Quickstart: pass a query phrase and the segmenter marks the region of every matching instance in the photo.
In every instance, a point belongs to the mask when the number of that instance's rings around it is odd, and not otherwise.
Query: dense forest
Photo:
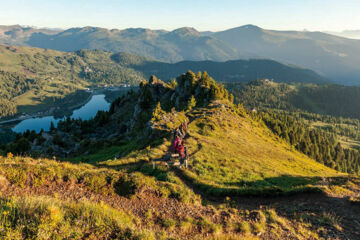
[[[258,117],[277,135],[294,146],[298,150],[309,156],[319,162],[327,166],[343,172],[358,174],[360,173],[360,154],[359,150],[350,148],[344,148],[338,140],[337,135],[337,127],[325,130],[317,128],[313,128],[307,123],[305,119],[298,114],[292,116],[285,112],[278,112],[268,111],[266,112],[259,113]]]
[[[264,80],[255,80],[247,84],[231,83],[226,83],[226,88],[234,95],[236,103],[241,103],[250,108],[263,109],[267,108],[274,109],[279,109],[289,111],[302,111],[319,114],[330,115],[338,117],[351,118],[360,118],[360,87],[352,87],[333,84],[312,84],[296,83],[292,84],[278,83],[266,79]]]
[[[172,64],[168,63],[151,61],[141,62],[135,62],[129,66],[144,73],[148,77],[153,74],[164,80],[170,79],[190,69],[195,72],[202,71],[206,71],[218,81],[220,82],[241,83],[246,83],[255,79],[261,79],[266,78],[271,79],[276,82],[295,83],[293,82],[325,84],[327,80],[313,71],[293,66],[280,63],[272,60],[264,59],[250,59],[248,60],[235,60],[223,62],[205,61],[184,61]]]
[[[14,115],[16,112],[16,104],[11,100],[15,97],[24,93],[28,90],[37,87],[31,79],[27,79],[25,75],[21,75],[17,73],[13,73],[5,72],[0,70],[0,80],[1,78],[0,85],[0,117],[10,115]]]

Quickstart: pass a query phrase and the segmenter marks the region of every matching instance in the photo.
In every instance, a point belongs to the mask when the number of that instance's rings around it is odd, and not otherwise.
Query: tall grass
[[[0,236],[4,239],[61,239],[78,239],[88,238],[105,239],[136,239],[151,239],[151,233],[140,230],[135,226],[140,222],[134,216],[121,210],[114,209],[103,203],[96,203],[85,201],[76,202],[70,201],[63,201],[53,198],[39,196],[34,197],[13,198],[0,198]]]

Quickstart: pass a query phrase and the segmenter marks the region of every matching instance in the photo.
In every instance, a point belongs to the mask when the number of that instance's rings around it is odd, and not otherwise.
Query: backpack
[[[181,141],[179,136],[176,136],[174,140],[174,152],[177,152],[179,148],[180,142]]]

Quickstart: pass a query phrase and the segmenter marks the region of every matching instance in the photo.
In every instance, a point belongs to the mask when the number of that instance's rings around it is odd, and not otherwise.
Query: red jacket
[[[177,136],[174,141],[174,147],[175,153],[178,153],[182,156],[180,157],[184,157],[185,156],[184,151],[185,151],[183,146],[181,145],[181,141],[180,137]]]

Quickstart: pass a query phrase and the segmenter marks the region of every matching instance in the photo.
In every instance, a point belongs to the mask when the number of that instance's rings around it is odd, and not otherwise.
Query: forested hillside
[[[44,107],[57,106],[67,97],[78,97],[78,103],[82,98],[82,94],[78,91],[88,87],[103,86],[107,84],[129,84],[136,85],[144,78],[143,74],[135,70],[122,66],[111,60],[112,53],[100,51],[80,51],[72,53],[67,53],[50,50],[46,50],[34,48],[25,48],[6,46],[2,45],[0,48],[0,109],[1,117],[12,115],[17,112],[16,106],[48,105]]]
[[[298,83],[292,84],[278,83],[267,80],[257,80],[246,84],[230,83],[226,85],[227,89],[235,96],[235,100],[247,107],[260,109],[269,108],[291,111],[306,111],[312,113],[330,115],[338,117],[360,118],[360,87],[351,87],[333,84],[323,84],[319,85],[315,84],[304,84]]]
[[[325,81],[322,77],[309,70],[285,65],[269,60],[259,60],[220,62],[182,62],[175,64],[164,63],[126,53],[114,53],[97,50],[85,50],[69,53],[34,48],[6,46],[2,45],[0,49],[0,117],[9,116],[17,113],[17,106],[33,106],[44,105],[44,109],[52,106],[58,106],[67,102],[71,102],[71,98],[83,99],[85,95],[78,91],[87,87],[107,86],[124,84],[137,85],[143,80],[155,73],[167,81],[190,69],[197,71],[208,71],[217,77],[219,81],[246,82],[258,77],[265,77],[281,82],[292,82],[299,81],[315,83],[320,83]],[[26,112],[26,108],[22,107],[21,110]]]
[[[356,174],[360,174],[360,153],[358,148],[344,148],[335,129],[329,129],[313,128],[311,124],[308,124],[304,118],[297,115],[292,115],[288,113],[277,113],[271,112],[261,113],[260,116],[266,125],[276,134],[291,144],[298,150],[321,163],[332,168],[345,172]]]
[[[326,79],[313,71],[292,65],[286,65],[272,60],[262,59],[252,59],[248,60],[236,60],[223,62],[203,61],[185,61],[172,64],[157,62],[148,62],[140,64],[135,64],[131,67],[143,72],[149,77],[151,74],[155,74],[163,79],[170,79],[190,69],[195,72],[202,71],[206,71],[220,82],[233,82],[237,83],[244,82],[248,82],[253,80],[266,78],[271,79],[276,82],[292,83],[296,82],[307,83],[327,83]]]

